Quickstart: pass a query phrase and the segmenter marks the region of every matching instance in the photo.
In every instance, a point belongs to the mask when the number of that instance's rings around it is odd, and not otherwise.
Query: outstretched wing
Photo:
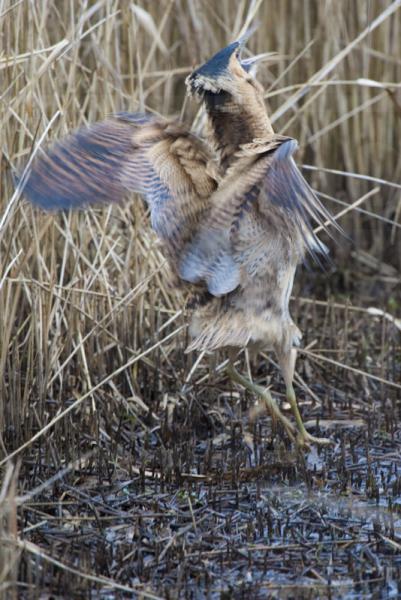
[[[315,251],[326,253],[326,248],[313,231],[314,224],[320,226],[330,235],[327,225],[333,226],[342,235],[346,234],[323,205],[302,175],[295,162],[293,156],[298,147],[296,140],[290,139],[282,143],[274,153],[272,165],[268,170],[263,183],[263,195],[264,201],[259,203],[262,211],[268,213],[270,204],[283,211],[287,220],[303,237],[306,249],[318,263],[319,261]]]
[[[304,248],[319,262],[317,252],[326,253],[326,248],[313,232],[312,222],[322,225],[327,220],[341,230],[318,199],[299,171],[292,157],[297,145],[295,140],[276,135],[269,143],[257,143],[244,145],[242,151],[237,154],[238,160],[228,171],[219,188],[212,198],[213,207],[207,221],[193,242],[188,248],[180,264],[180,273],[183,279],[193,282],[198,282],[211,277],[210,273],[221,272],[222,257],[228,255],[234,257],[229,269],[226,269],[226,293],[236,288],[241,280],[241,269],[244,265],[244,236],[240,234],[242,241],[240,254],[236,246],[236,240],[242,225],[250,226],[246,216],[256,205],[260,218],[257,239],[248,238],[249,252],[263,242],[263,232],[267,247],[276,239],[287,238],[301,260]],[[269,256],[263,253],[259,260],[269,260]],[[264,232],[259,230],[265,226]],[[252,260],[257,262],[257,256]]]
[[[32,202],[47,210],[76,208],[92,203],[107,203],[120,201],[128,190],[144,194],[150,207],[152,225],[160,237],[170,245],[170,250],[177,251],[193,234],[202,219],[209,204],[209,199],[217,184],[207,168],[210,157],[203,143],[176,123],[148,115],[121,113],[86,128],[82,128],[59,142],[35,161],[23,192]]]

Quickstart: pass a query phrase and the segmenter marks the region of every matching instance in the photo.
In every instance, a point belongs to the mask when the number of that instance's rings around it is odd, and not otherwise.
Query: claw
[[[240,374],[234,367],[232,363],[227,364],[227,372],[230,378],[258,396],[263,400],[268,410],[274,419],[276,419],[281,423],[285,430],[289,439],[300,448],[308,448],[312,445],[326,446],[334,444],[329,438],[321,438],[313,436],[305,429],[296,401],[295,394],[291,383],[288,387],[287,392],[288,401],[289,400],[297,422],[297,427],[282,413],[277,404],[269,392]]]
[[[310,448],[311,445],[326,446],[334,445],[333,441],[327,438],[321,437],[317,437],[310,434],[305,430],[303,431],[299,431],[298,436],[297,434],[296,441],[297,445],[301,448]]]

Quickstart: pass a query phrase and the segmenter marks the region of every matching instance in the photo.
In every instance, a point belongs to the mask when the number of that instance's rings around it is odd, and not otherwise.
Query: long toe
[[[296,439],[297,442],[300,447],[309,447],[313,445],[325,446],[334,445],[334,442],[328,438],[321,437],[317,437],[310,434],[305,430],[299,432]]]

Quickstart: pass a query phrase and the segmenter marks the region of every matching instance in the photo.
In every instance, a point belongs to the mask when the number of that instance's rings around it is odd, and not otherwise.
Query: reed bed
[[[75,597],[80,598],[249,598],[377,597],[377,593],[401,594],[401,482],[401,350],[400,346],[401,268],[401,1],[367,0],[139,0],[132,2],[121,0],[0,0],[0,211],[0,463],[2,471],[0,498],[0,593],[5,598]],[[226,356],[184,354],[188,336],[182,296],[168,285],[167,268],[143,202],[135,197],[123,204],[66,214],[44,214],[30,206],[15,187],[15,178],[43,146],[75,128],[118,111],[148,110],[202,125],[197,105],[185,98],[184,78],[196,66],[255,22],[259,24],[247,47],[254,53],[277,51],[277,57],[258,70],[275,129],[299,139],[298,163],[329,209],[337,214],[352,242],[327,240],[336,267],[325,274],[313,266],[300,272],[291,309],[304,334],[296,381],[303,415],[336,441],[334,448],[298,455],[252,398],[226,381],[221,366]],[[283,389],[271,356],[250,357],[243,352],[240,366],[280,393]]]

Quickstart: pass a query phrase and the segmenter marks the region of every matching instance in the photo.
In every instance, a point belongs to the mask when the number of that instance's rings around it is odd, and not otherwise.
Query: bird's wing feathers
[[[187,248],[180,265],[180,273],[183,279],[194,283],[204,280],[218,280],[220,295],[234,290],[241,281],[241,269],[244,265],[244,257],[236,256],[235,243],[240,228],[249,226],[249,219],[244,218],[248,210],[256,203],[260,214],[266,217],[269,223],[264,233],[266,239],[269,235],[291,237],[301,260],[304,247],[316,258],[316,251],[325,252],[325,247],[315,235],[311,223],[311,219],[320,225],[325,225],[323,219],[333,221],[300,173],[292,157],[297,145],[294,139],[276,136],[268,142],[257,142],[243,146],[237,157],[237,161],[228,171],[218,190],[214,194],[211,201],[212,207],[208,219],[194,240]],[[222,270],[222,256],[227,256],[232,260],[223,262],[226,269]],[[296,248],[297,240],[301,240],[300,247]],[[252,245],[251,237],[247,243]],[[274,231],[274,222],[278,227]]]
[[[241,217],[241,212],[261,180],[266,170],[266,165],[256,161],[254,156],[240,156],[232,167],[228,169],[218,189],[211,198],[211,209],[205,222],[194,239],[186,248],[179,266],[179,273],[184,280],[194,283],[202,281],[206,281],[210,292],[215,296],[219,296],[229,293],[237,287],[241,280],[240,266],[233,253],[232,238],[232,233]]]
[[[285,142],[274,152],[274,159],[271,166],[267,172],[262,188],[262,197],[265,201],[259,201],[261,211],[268,214],[272,207],[281,210],[290,227],[295,229],[302,237],[305,248],[311,255],[317,263],[321,263],[317,253],[328,254],[325,246],[314,233],[313,224],[320,226],[330,234],[327,225],[329,224],[335,227],[340,233],[344,234],[341,228],[325,208],[304,178],[293,159],[293,155],[297,148],[297,143],[294,139]]]
[[[247,268],[235,247],[235,240],[248,238],[245,231],[238,237],[238,229],[249,227],[249,221],[243,217],[249,207],[257,203],[260,214],[268,217],[273,212],[281,215],[279,234],[291,236],[295,230],[305,246],[314,255],[325,248],[313,233],[310,217],[319,224],[331,218],[301,175],[292,158],[297,143],[290,138],[275,135],[266,141],[258,140],[242,146],[217,189],[217,183],[209,168],[210,156],[203,143],[177,124],[153,116],[122,113],[74,133],[55,145],[35,161],[24,191],[31,201],[47,210],[73,208],[94,202],[103,203],[121,200],[127,190],[144,194],[150,207],[152,224],[159,237],[166,243],[169,256],[176,258],[179,275],[186,281],[206,284],[210,293],[215,296],[225,295],[238,287],[241,281],[241,269]],[[267,237],[271,232],[271,225],[265,229]]]
[[[35,161],[24,190],[29,199],[46,210],[76,208],[92,203],[108,203],[121,200],[128,190],[144,194],[151,209],[152,224],[160,237],[171,242],[177,241],[186,242],[194,227],[204,215],[204,211],[217,184],[207,168],[210,157],[207,150],[201,142],[177,124],[148,115],[122,113],[103,121],[79,130],[55,145]]]
[[[121,177],[128,158],[133,154],[133,127],[117,119],[109,119],[105,121],[96,123],[89,127],[80,129],[61,141],[55,143],[51,148],[36,159],[24,189],[26,195],[35,204],[46,210],[55,210],[81,207],[91,203],[103,203],[121,200],[126,190]],[[140,192],[144,192],[144,172],[139,172],[135,174],[135,188]],[[138,124],[148,125],[147,118],[138,118]]]

